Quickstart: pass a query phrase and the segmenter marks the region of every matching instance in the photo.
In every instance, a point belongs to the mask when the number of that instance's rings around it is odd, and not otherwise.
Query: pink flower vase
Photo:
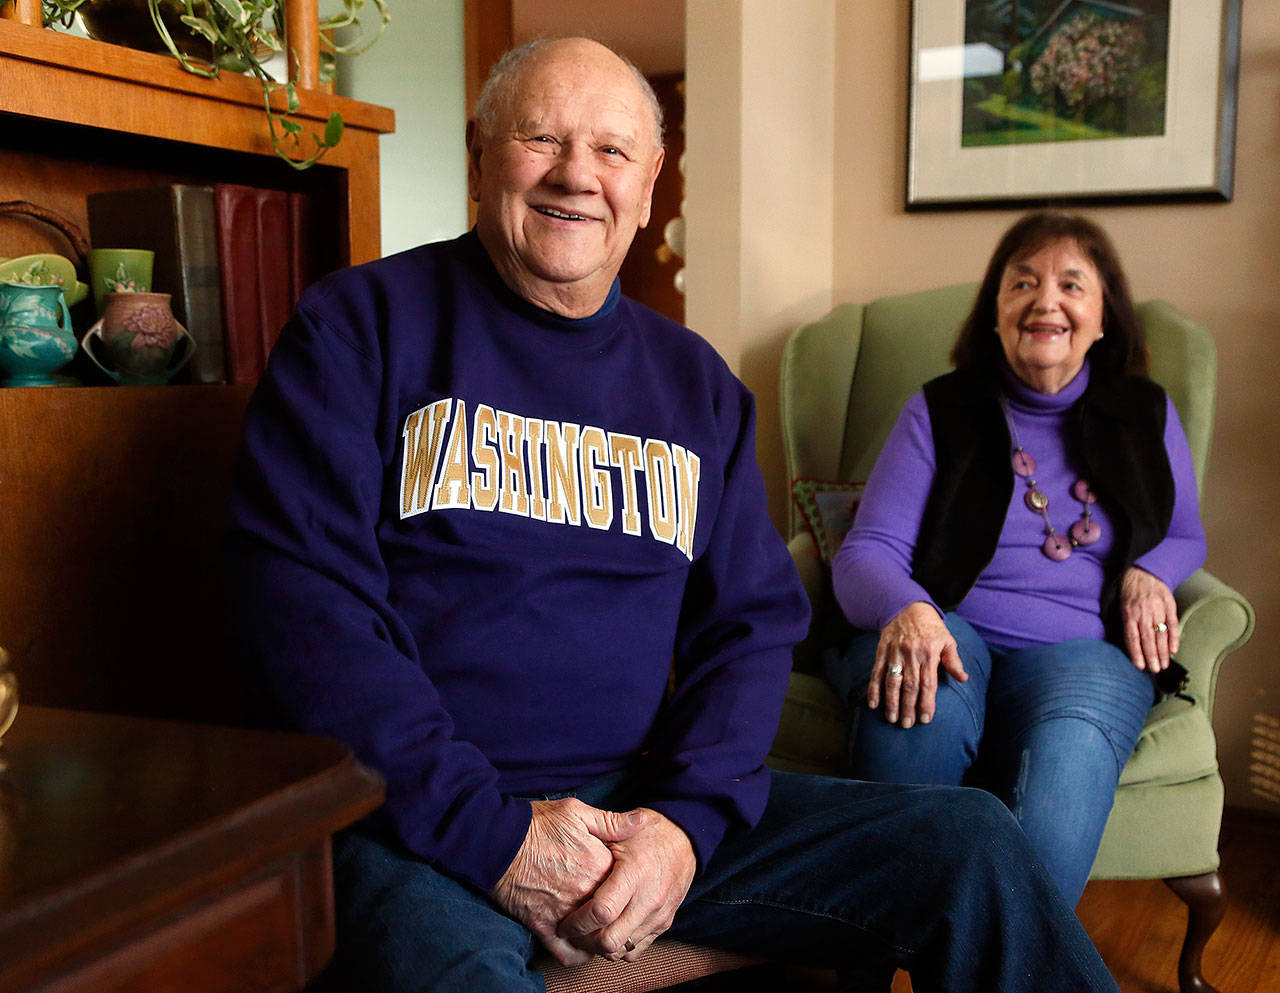
[[[113,292],[105,295],[105,308],[102,316],[87,332],[81,342],[81,348],[100,369],[121,385],[164,384],[189,361],[195,351],[195,342],[191,335],[174,317],[170,305],[171,294],[150,292]],[[99,358],[99,353],[105,353],[106,363]]]

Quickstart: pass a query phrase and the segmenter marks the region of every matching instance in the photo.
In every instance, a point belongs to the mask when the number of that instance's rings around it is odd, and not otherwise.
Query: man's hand
[[[614,867],[587,902],[564,918],[558,930],[559,936],[577,948],[614,960],[636,961],[658,936],[668,929],[691,884],[696,868],[696,860],[690,840],[681,828],[659,813],[645,807],[629,813],[641,822],[628,837],[600,835],[602,841],[607,841],[614,857]]]
[[[533,818],[521,848],[491,894],[497,904],[536,935],[552,955],[564,965],[581,964],[592,957],[588,950],[580,950],[556,933],[563,919],[593,895],[614,867],[615,856],[605,841],[624,842],[646,827],[646,819],[636,812],[614,813],[596,809],[575,799],[532,802]]]

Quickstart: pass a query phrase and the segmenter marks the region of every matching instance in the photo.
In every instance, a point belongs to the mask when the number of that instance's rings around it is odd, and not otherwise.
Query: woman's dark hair
[[[1031,256],[1046,246],[1061,241],[1073,241],[1096,268],[1102,284],[1104,307],[1102,325],[1105,335],[1089,349],[1090,367],[1103,376],[1113,378],[1147,374],[1147,351],[1144,331],[1135,311],[1126,277],[1114,246],[1102,228],[1082,216],[1047,210],[1028,213],[1012,225],[1001,238],[989,262],[971,310],[959,332],[950,358],[956,367],[985,371],[997,370],[1004,353],[999,338],[994,331],[997,324],[997,298],[1006,266]]]

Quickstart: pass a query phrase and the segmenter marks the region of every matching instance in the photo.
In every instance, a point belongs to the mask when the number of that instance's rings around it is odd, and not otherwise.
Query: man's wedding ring
[[[902,665],[898,663],[894,663],[889,667],[888,672],[890,676],[898,677],[902,676],[904,669]]]
[[[628,938],[624,943],[624,947],[627,952],[633,952],[636,947],[632,939]]]

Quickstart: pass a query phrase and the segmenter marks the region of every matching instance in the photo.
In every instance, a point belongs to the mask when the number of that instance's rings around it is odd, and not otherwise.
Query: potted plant
[[[224,70],[252,74],[261,84],[270,139],[277,154],[296,169],[307,169],[340,141],[344,125],[340,113],[331,114],[322,133],[311,132],[316,147],[308,153],[300,124],[291,117],[301,105],[293,81],[278,81],[266,65],[284,50],[284,0],[42,0],[44,24],[69,26],[77,14],[90,37],[136,48],[170,53],[188,73],[215,78]],[[337,12],[320,18],[321,79],[331,78],[336,55],[356,55],[371,46],[389,21],[388,0],[337,0]],[[356,39],[339,44],[334,37],[345,28],[360,26]],[[286,104],[283,113],[272,109],[270,95],[283,88]],[[377,29],[367,32],[362,17],[368,7],[377,15]]]

